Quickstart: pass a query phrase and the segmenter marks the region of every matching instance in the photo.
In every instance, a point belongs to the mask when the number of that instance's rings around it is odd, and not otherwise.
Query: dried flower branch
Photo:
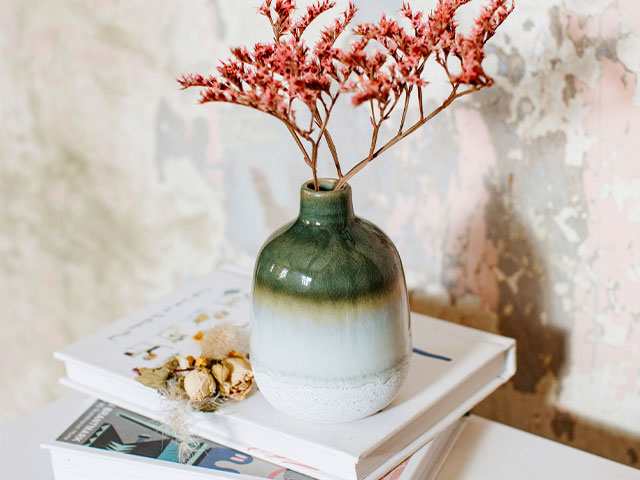
[[[184,75],[177,79],[183,88],[202,87],[200,102],[227,102],[256,109],[275,117],[284,123],[313,173],[315,190],[319,188],[317,177],[318,153],[321,141],[325,141],[332,155],[338,178],[334,189],[338,189],[375,158],[423,125],[458,98],[493,84],[493,80],[483,70],[484,46],[514,8],[513,0],[491,0],[478,16],[468,36],[457,33],[455,19],[456,10],[471,0],[439,0],[437,6],[427,17],[421,12],[414,12],[406,2],[400,11],[412,27],[408,30],[384,14],[378,22],[361,23],[353,29],[355,38],[347,50],[336,48],[335,43],[352,22],[357,9],[353,3],[328,26],[321,30],[318,42],[312,48],[306,45],[302,35],[317,18],[335,6],[335,2],[322,0],[308,6],[300,17],[294,18],[296,0],[265,0],[258,10],[270,23],[274,38],[273,43],[258,43],[250,50],[245,47],[231,48],[232,57],[218,67],[218,76]],[[344,174],[328,127],[329,118],[338,99],[343,94],[350,94],[353,105],[369,104],[372,129],[371,145],[367,156]],[[451,92],[440,106],[425,115],[422,90],[429,83],[423,76],[425,65],[431,59],[442,67],[451,85]],[[398,105],[402,105],[402,114],[397,134],[378,147],[380,128]],[[405,125],[412,96],[416,92],[420,118],[406,130]],[[309,112],[309,124],[304,128],[298,121],[296,110],[301,105]],[[365,52],[370,45],[376,45],[379,49],[370,55]],[[449,68],[457,61],[460,71],[453,74]]]

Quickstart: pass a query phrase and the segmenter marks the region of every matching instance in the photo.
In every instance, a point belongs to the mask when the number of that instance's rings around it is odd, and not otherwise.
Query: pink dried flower
[[[308,6],[305,14],[292,25],[291,32],[295,40],[299,41],[307,27],[319,16],[323,13],[334,7],[337,3],[327,0],[322,0],[314,4]]]
[[[488,39],[494,35],[497,28],[506,18],[510,14],[514,7],[513,2],[507,7],[507,0],[492,0],[490,4],[483,9],[480,15],[475,21],[473,27],[469,36],[458,35],[456,40],[458,44],[458,54],[462,63],[462,70],[460,74],[454,77],[454,81],[466,84],[481,84],[489,86],[493,84],[493,79],[487,76],[482,67],[482,62],[485,58],[484,45]]]
[[[359,23],[353,30],[355,38],[345,50],[335,47],[336,42],[349,26],[358,10],[350,1],[346,10],[320,31],[320,38],[311,49],[306,45],[303,36],[308,27],[320,16],[335,6],[334,0],[320,0],[306,7],[302,15],[295,18],[296,0],[265,0],[257,11],[267,18],[275,35],[272,43],[256,43],[253,48],[235,47],[231,49],[232,57],[217,67],[218,76],[182,75],[178,80],[182,87],[202,87],[200,102],[227,102],[250,107],[262,111],[283,121],[294,138],[313,174],[317,189],[317,159],[320,142],[324,137],[332,154],[339,178],[335,188],[340,188],[356,173],[372,160],[448,106],[455,99],[492,84],[493,80],[482,69],[485,43],[513,10],[513,0],[491,0],[476,20],[468,36],[456,33],[455,11],[471,0],[440,0],[428,16],[412,10],[408,3],[404,3],[400,13],[408,19],[411,28],[407,30],[397,21],[383,14],[378,22]],[[370,103],[373,132],[369,155],[343,175],[327,125],[333,107],[339,96],[350,92],[353,105]],[[452,92],[442,105],[427,115],[423,112],[421,89],[429,83],[422,75],[428,60],[434,60],[443,68],[451,84]],[[376,150],[379,128],[402,98],[404,107],[398,134]],[[409,129],[403,130],[411,95],[417,90],[420,119]],[[306,128],[296,122],[296,105],[308,108],[310,121]],[[453,60],[460,62],[460,73],[451,74],[448,63]],[[366,53],[371,43],[379,48],[372,54]],[[304,147],[302,139],[310,143],[311,151]],[[460,90],[461,85],[468,85],[467,90]]]

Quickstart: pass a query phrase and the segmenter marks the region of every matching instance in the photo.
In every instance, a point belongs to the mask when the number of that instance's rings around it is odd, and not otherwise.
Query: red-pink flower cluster
[[[370,100],[376,100],[384,107],[399,97],[405,89],[415,86],[424,86],[428,83],[421,76],[426,62],[430,57],[435,59],[446,71],[452,84],[489,85],[494,81],[482,70],[481,62],[484,58],[484,44],[491,37],[513,8],[513,2],[507,7],[508,0],[491,0],[491,4],[484,9],[476,21],[470,35],[466,37],[456,32],[455,16],[457,9],[471,0],[440,0],[432,13],[425,19],[423,12],[414,12],[406,2],[400,11],[409,21],[413,30],[410,34],[398,22],[383,15],[377,23],[361,23],[353,31],[360,39],[353,43],[351,49],[339,59],[348,68],[342,68],[345,75],[353,75],[346,85],[346,90],[353,92],[352,102],[357,105]],[[461,73],[449,74],[449,60],[452,55],[459,60]],[[368,56],[363,52],[370,42],[375,42],[384,49]]]
[[[267,17],[274,31],[274,43],[257,43],[251,51],[242,47],[232,49],[233,58],[218,67],[220,78],[192,75],[182,76],[179,81],[183,87],[198,86],[205,87],[200,102],[219,101],[246,105],[295,123],[293,104],[295,100],[300,100],[312,110],[323,93],[330,94],[332,86],[353,93],[352,102],[356,105],[374,99],[384,107],[409,87],[427,85],[421,75],[426,61],[432,56],[446,68],[449,57],[453,55],[460,60],[460,73],[449,77],[452,83],[475,85],[493,83],[482,69],[485,43],[513,9],[513,3],[508,6],[508,0],[492,0],[477,19],[469,36],[464,36],[456,32],[455,14],[457,9],[471,0],[440,0],[432,13],[426,19],[422,12],[414,12],[406,2],[400,11],[410,22],[413,31],[409,33],[395,20],[383,15],[379,21],[359,24],[354,30],[357,38],[346,52],[334,47],[336,40],[346,29],[356,12],[356,7],[351,3],[346,11],[329,26],[322,30],[319,40],[313,48],[307,47],[302,36],[311,23],[321,15],[335,6],[335,1],[322,0],[308,6],[302,16],[294,20],[296,0],[266,0],[258,9],[259,13]],[[369,56],[364,52],[370,42],[376,42],[381,49]]]
[[[272,6],[272,0],[266,0],[258,9],[259,13],[267,17],[274,31],[274,41],[270,43],[257,43],[251,50],[242,46],[230,49],[233,57],[217,67],[219,76],[204,77],[198,74],[182,75],[178,80],[183,88],[195,86],[203,87],[200,103],[215,101],[234,103],[258,109],[296,126],[295,111],[295,101],[300,101],[313,111],[322,94],[331,95],[332,83],[342,83],[336,64],[339,50],[334,47],[335,42],[348,26],[356,12],[355,6],[350,4],[346,11],[330,25],[321,31],[320,39],[314,47],[307,47],[302,35],[309,25],[320,15],[335,6],[335,2],[322,0],[307,7],[305,12],[299,19],[294,19],[295,0],[276,0]],[[300,133],[306,138],[313,129],[300,129]]]
[[[183,88],[195,86],[202,87],[200,102],[226,102],[251,107],[276,117],[285,122],[315,174],[318,146],[323,135],[334,157],[339,176],[341,172],[333,143],[326,128],[332,108],[340,95],[349,93],[354,106],[370,101],[374,134],[368,162],[388,146],[374,152],[379,127],[404,94],[404,109],[398,137],[388,141],[389,146],[405,136],[402,132],[411,93],[417,89],[420,109],[419,126],[451,103],[455,98],[493,83],[482,67],[485,43],[513,10],[513,0],[490,0],[476,20],[468,36],[457,33],[456,10],[471,0],[439,0],[434,10],[428,15],[413,11],[406,2],[400,11],[410,25],[407,29],[397,21],[383,14],[378,22],[359,23],[353,30],[355,37],[345,50],[336,47],[336,42],[352,21],[356,12],[356,6],[350,2],[346,10],[321,31],[319,40],[312,46],[307,45],[302,35],[319,16],[336,6],[333,0],[320,0],[306,7],[302,15],[296,16],[296,0],[265,0],[257,11],[268,19],[274,34],[273,42],[257,43],[252,48],[236,47],[231,49],[232,57],[219,65],[217,76],[183,75],[178,79]],[[426,63],[431,59],[444,69],[452,87],[452,94],[432,115],[424,116],[421,89],[429,83],[422,77]],[[304,128],[296,122],[296,107],[301,104],[309,109],[311,122]],[[303,148],[300,137],[312,143],[311,155]],[[470,89],[458,92],[460,85],[469,85]],[[379,112],[376,120],[374,104]],[[318,129],[318,136],[311,136]]]
[[[490,4],[483,9],[480,15],[476,20],[469,36],[458,35],[457,39],[457,46],[455,53],[461,61],[462,65],[462,69],[461,73],[453,78],[453,81],[468,84],[476,84],[493,85],[493,79],[486,75],[481,64],[485,57],[484,45],[488,39],[494,35],[496,30],[513,10],[514,4],[507,5],[506,0],[492,0]]]

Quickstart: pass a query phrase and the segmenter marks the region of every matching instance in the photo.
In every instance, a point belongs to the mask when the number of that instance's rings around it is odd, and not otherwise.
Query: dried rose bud
[[[184,378],[184,390],[192,401],[201,401],[215,392],[216,388],[215,380],[209,372],[203,369],[196,369],[187,373]]]
[[[188,359],[180,355],[176,355],[176,357],[175,357],[178,362],[178,369],[183,370],[189,369],[191,365]]]
[[[214,364],[211,368],[212,373],[220,386],[220,393],[225,396],[239,400],[244,398],[251,389],[254,377],[249,362],[240,355],[225,359],[222,363]]]

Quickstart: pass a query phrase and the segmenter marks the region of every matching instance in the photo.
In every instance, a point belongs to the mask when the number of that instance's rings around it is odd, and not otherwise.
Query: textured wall
[[[519,346],[518,376],[476,409],[480,414],[640,468],[640,6],[636,0],[523,0],[490,44],[486,68],[497,78],[495,87],[466,98],[370,166],[352,181],[356,212],[385,228],[402,254],[415,310],[515,337]],[[50,2],[9,0],[2,3],[2,225],[2,413],[5,420],[38,406],[61,392],[55,381],[63,369],[51,359],[51,351],[142,305],[227,258],[249,266],[265,236],[296,213],[299,185],[310,176],[282,126],[253,112],[222,105],[196,106],[194,92],[179,92],[173,79],[179,72],[209,72],[228,45],[251,42],[270,34],[254,12],[254,2],[189,1],[181,2],[95,1]],[[345,164],[363,158],[370,133],[365,112],[343,109],[330,126]],[[400,2],[361,1],[360,20],[400,8]],[[434,106],[443,90],[436,84],[429,100]]]

